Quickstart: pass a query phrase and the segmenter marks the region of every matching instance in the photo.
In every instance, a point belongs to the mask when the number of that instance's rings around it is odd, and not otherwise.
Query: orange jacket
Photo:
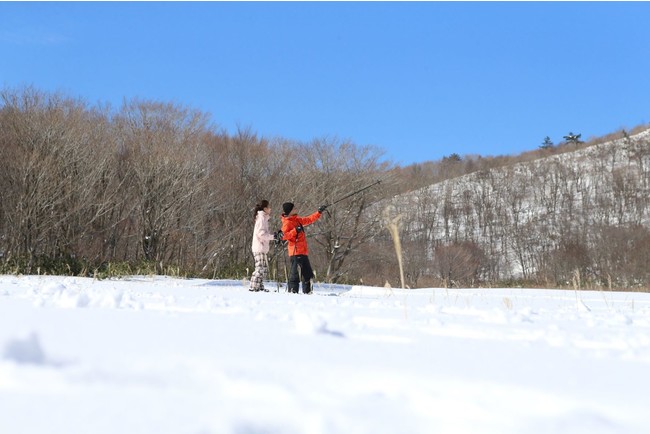
[[[321,216],[321,212],[317,212],[305,217],[300,217],[297,215],[288,216],[282,215],[282,231],[284,235],[283,239],[288,241],[288,252],[289,256],[304,255],[308,255],[308,250],[306,238],[304,231],[298,232],[295,229],[300,225],[307,226],[317,221]]]

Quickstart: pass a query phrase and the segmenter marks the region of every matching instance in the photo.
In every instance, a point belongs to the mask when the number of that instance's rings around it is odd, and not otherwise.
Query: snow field
[[[246,282],[137,277],[103,281],[68,277],[0,276],[0,433],[191,433],[195,434],[340,433],[650,433],[650,418],[645,411],[650,399],[650,294],[518,289],[427,289],[407,290],[316,284],[314,296],[248,292]]]

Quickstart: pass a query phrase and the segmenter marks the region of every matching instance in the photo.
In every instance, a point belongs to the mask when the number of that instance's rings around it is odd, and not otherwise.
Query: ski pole
[[[364,187],[360,189],[346,195],[338,199],[332,203],[326,206],[332,206],[342,201],[362,192],[376,185],[381,183],[381,180],[376,180],[375,182]]]
[[[275,265],[274,263],[275,273],[275,278],[277,286],[276,288],[276,292],[280,292],[279,272],[277,271],[279,270],[278,263],[279,259],[278,254],[279,248],[278,243],[276,240],[274,243],[274,257]]]

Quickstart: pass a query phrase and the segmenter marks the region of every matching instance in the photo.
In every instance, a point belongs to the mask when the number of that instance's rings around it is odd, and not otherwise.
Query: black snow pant
[[[308,256],[304,255],[295,255],[291,257],[291,267],[288,282],[288,292],[299,293],[299,282],[302,281],[302,289],[304,294],[308,294],[311,293],[311,280],[314,276],[314,275]]]

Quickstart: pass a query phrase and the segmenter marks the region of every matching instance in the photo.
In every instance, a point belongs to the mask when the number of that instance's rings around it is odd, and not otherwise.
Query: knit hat
[[[285,202],[287,203],[283,203],[282,208],[285,215],[288,216],[293,209],[294,208],[294,204],[290,202]]]

